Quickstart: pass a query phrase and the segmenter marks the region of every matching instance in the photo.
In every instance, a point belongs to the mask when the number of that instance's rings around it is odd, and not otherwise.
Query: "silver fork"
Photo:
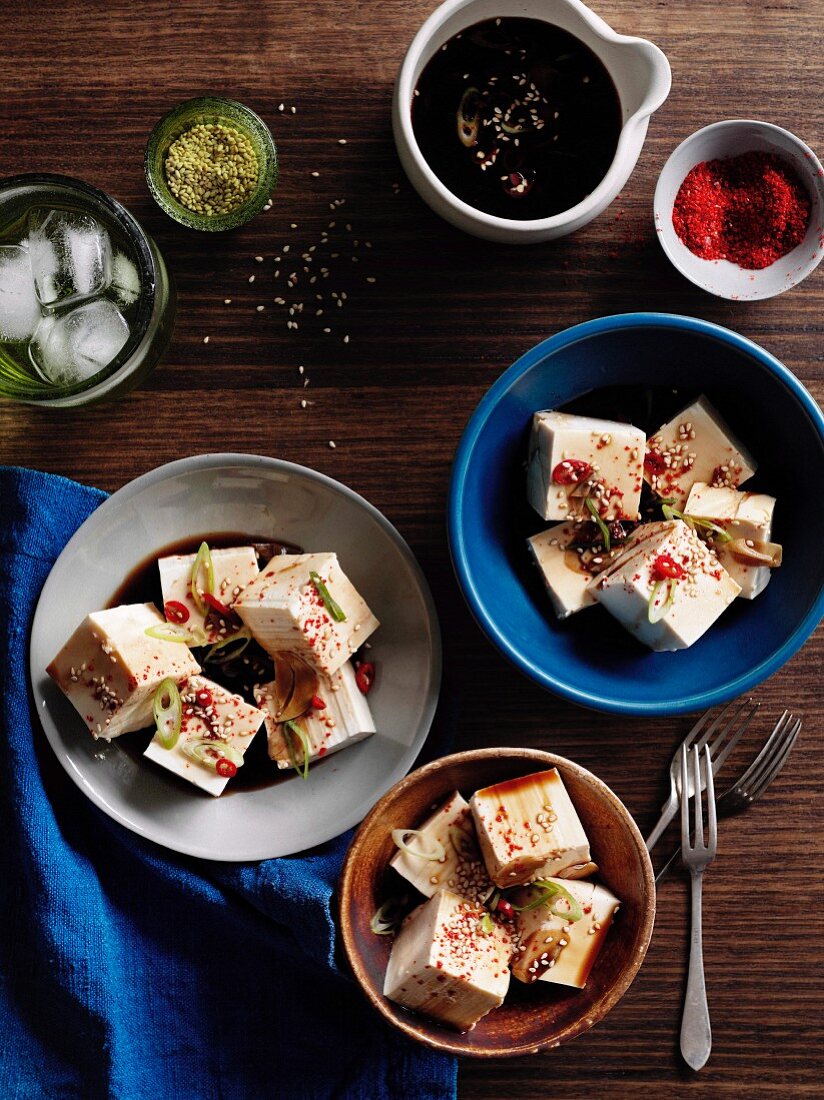
[[[715,719],[707,725],[713,711],[706,711],[689,732],[673,757],[670,767],[670,793],[662,808],[661,816],[646,841],[646,848],[651,851],[677,812],[679,804],[681,750],[692,747],[702,750],[709,743],[713,774],[717,773],[747,728],[760,706],[749,698],[738,703],[732,702],[722,709]],[[694,792],[691,786],[688,791],[690,798]]]
[[[686,1062],[696,1071],[708,1061],[711,1049],[711,1031],[704,974],[702,940],[702,878],[704,870],[715,857],[717,846],[717,825],[712,764],[709,746],[705,745],[702,751],[695,746],[692,753],[692,783],[694,792],[694,839],[690,835],[689,812],[688,748],[681,748],[681,854],[684,865],[689,869],[691,877],[691,903],[692,917],[689,971],[682,1020],[680,1043],[681,1052]],[[707,816],[707,839],[705,844],[703,818],[703,789],[706,788]]]
[[[747,808],[764,793],[783,768],[802,728],[802,719],[785,710],[761,750],[739,779],[717,797],[716,812],[718,818],[731,816]],[[679,846],[655,877],[656,885],[662,880],[680,854]]]

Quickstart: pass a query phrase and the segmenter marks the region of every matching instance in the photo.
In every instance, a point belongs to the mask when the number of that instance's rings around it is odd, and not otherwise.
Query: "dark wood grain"
[[[529,250],[487,246],[448,229],[406,185],[394,151],[389,124],[390,89],[405,47],[434,3],[423,0],[276,2],[24,2],[3,1],[4,89],[0,110],[4,172],[55,171],[81,176],[124,201],[155,237],[176,277],[180,298],[176,333],[166,360],[142,389],[114,406],[65,414],[0,404],[0,459],[69,475],[110,490],[162,462],[205,450],[247,450],[306,463],[346,482],[387,513],[410,542],[434,587],[445,635],[447,688],[459,696],[454,747],[515,743],[557,751],[594,771],[624,799],[644,831],[664,794],[665,767],[689,720],[609,718],[574,708],[543,693],[507,666],[471,622],[451,575],[445,538],[444,511],[451,457],[467,416],[498,373],[538,339],[593,316],[642,308],[703,316],[749,335],[788,364],[820,400],[824,397],[824,274],[820,271],[787,296],[747,305],[716,301],[675,274],[654,240],[650,210],[656,175],[673,146],[699,126],[724,117],[757,117],[789,127],[820,152],[824,146],[824,41],[820,0],[793,3],[599,0],[595,7],[617,30],[651,37],[669,54],[674,78],[672,95],[653,121],[639,165],[618,202],[575,237]],[[600,1097],[821,1095],[824,1061],[821,1040],[824,889],[818,865],[824,847],[822,682],[824,642],[820,633],[758,692],[765,726],[787,705],[805,713],[805,731],[780,781],[750,814],[723,824],[719,858],[706,877],[705,955],[714,1040],[711,1063],[696,1077],[680,1062],[677,1046],[686,964],[687,893],[683,879],[668,880],[659,893],[657,928],[647,960],[631,990],[605,1022],[567,1047],[533,1058],[461,1066],[462,1096],[535,1098],[586,1093]],[[141,175],[144,143],[156,119],[179,100],[208,90],[249,102],[271,125],[281,154],[282,182],[271,210],[239,232],[216,239],[183,231],[154,208]],[[275,282],[273,259],[288,241],[294,257],[333,219],[342,245],[323,288],[325,314],[287,332],[285,313],[274,304],[290,265]],[[332,289],[350,295],[344,308],[327,307]],[[332,335],[321,332],[331,312]]]

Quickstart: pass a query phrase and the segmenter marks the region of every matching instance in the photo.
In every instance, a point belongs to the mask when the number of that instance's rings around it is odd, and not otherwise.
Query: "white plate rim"
[[[412,742],[374,792],[375,803],[412,768],[429,734],[439,700],[442,675],[442,642],[436,606],[428,583],[409,545],[390,521],[365,498],[341,482],[309,467],[282,459],[240,452],[210,452],[170,461],[129,481],[114,492],[88,516],[67,543],[53,564],[37,600],[29,638],[29,681],[36,703],[39,699],[38,681],[43,672],[34,659],[35,639],[41,631],[50,601],[59,595],[57,569],[61,559],[74,553],[108,514],[128,503],[131,497],[167,479],[203,470],[247,466],[255,470],[265,469],[308,478],[345,497],[367,512],[388,536],[408,565],[417,583],[426,612],[431,642],[429,661],[429,688],[416,734]],[[100,794],[89,780],[64,754],[55,729],[38,715],[39,723],[56,758],[71,779],[87,798],[108,816],[130,831],[174,852],[218,862],[250,862],[296,854],[330,841],[360,822],[363,815],[354,812],[340,818],[330,833],[322,829],[318,835],[310,835],[310,843],[297,847],[279,848],[265,854],[254,848],[248,855],[226,854],[178,840],[159,824],[157,828],[140,827]],[[44,705],[43,716],[49,716]]]

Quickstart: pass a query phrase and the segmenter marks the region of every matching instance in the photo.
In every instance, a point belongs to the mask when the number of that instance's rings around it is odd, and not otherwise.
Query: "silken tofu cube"
[[[735,488],[753,475],[756,469],[755,460],[737,439],[719,413],[705,397],[701,397],[682,410],[648,440],[644,462],[644,477],[658,497],[673,500],[675,509],[683,510],[693,484],[699,481],[718,487]]]
[[[589,841],[557,769],[552,769],[506,781],[475,792],[470,802],[482,855],[492,881],[501,888],[527,883],[538,877],[556,876],[567,868],[591,861]]]
[[[234,608],[260,645],[272,655],[289,651],[299,655],[320,672],[331,674],[339,670],[378,627],[379,623],[342,569],[334,552],[296,555],[280,555],[272,559],[235,602]],[[340,622],[331,614],[316,583],[311,579],[315,573],[345,618]]]
[[[584,987],[604,941],[620,902],[608,889],[594,883],[554,879],[549,879],[561,891],[550,901],[555,914],[547,904],[516,914],[517,946],[513,956],[512,973],[520,982],[531,983],[539,980],[579,988]],[[511,898],[514,904],[521,907],[541,896],[541,888],[537,886],[520,889]],[[571,919],[579,909],[581,914],[578,920]]]
[[[183,555],[171,555],[159,559],[158,563],[164,608],[171,600],[183,604],[189,616],[184,625],[191,631],[204,630],[208,642],[216,642],[221,635],[214,616],[207,617],[198,610],[191,592],[191,573],[196,558],[195,554]],[[223,604],[229,607],[246,585],[258,575],[259,567],[256,553],[251,546],[210,550],[215,578],[214,596]]]
[[[447,890],[441,890],[407,917],[393,945],[385,977],[383,994],[391,1000],[463,1032],[473,1028],[479,1019],[502,1003],[509,987],[512,943],[509,933],[496,922],[492,922],[491,931],[485,931],[482,924],[486,910]]]
[[[439,861],[427,860],[400,849],[390,861],[390,866],[428,898],[442,888],[453,890],[468,901],[477,902],[485,900],[494,889],[481,856],[469,805],[458,792],[454,792],[444,804],[436,809],[424,823],[416,829],[422,836],[409,839],[409,844],[423,851],[431,851],[435,842],[443,845],[444,855]]]
[[[94,737],[108,739],[153,725],[153,703],[156,689],[167,677],[181,683],[201,669],[185,645],[148,636],[145,629],[162,625],[165,621],[152,603],[119,606],[87,615],[48,667],[47,672],[53,678],[83,719]]]
[[[590,514],[585,503],[587,497],[594,499],[603,520],[638,519],[646,438],[644,432],[628,424],[552,411],[534,413],[528,456],[528,500],[544,520],[564,520],[576,516],[588,518]]]
[[[326,705],[314,707],[297,721],[306,735],[309,746],[309,763],[363,740],[375,732],[374,721],[365,696],[357,687],[355,674],[351,661],[330,676],[321,673],[317,699]],[[277,701],[274,683],[255,685],[254,695],[259,708],[264,712],[268,743],[268,754],[280,770],[292,767],[292,756],[286,739],[289,735],[278,720]],[[299,763],[303,764],[304,748],[299,742],[293,746],[293,752]]]
[[[183,710],[180,736],[171,750],[164,747],[158,735],[153,738],[144,752],[144,756],[213,796],[220,796],[232,776],[222,775],[208,762],[216,763],[225,745],[242,757],[264,721],[264,712],[247,704],[244,699],[205,677],[195,675],[190,678],[181,691]],[[241,761],[234,766],[243,766]]]
[[[554,526],[526,540],[541,573],[555,614],[561,620],[597,602],[587,587],[594,574],[587,570],[574,550],[567,549],[579,533],[579,526],[571,521]]]
[[[733,540],[749,540],[756,546],[770,542],[772,534],[772,522],[776,499],[768,495],[711,486],[700,482],[693,485],[683,514],[708,519],[722,527]],[[768,566],[758,565],[742,560],[723,542],[713,540],[712,548],[721,564],[741,589],[740,598],[752,599],[762,592],[770,580],[771,570]]]
[[[633,533],[622,552],[611,565],[590,583],[590,589],[601,604],[639,641],[657,651],[673,651],[689,647],[703,635],[736,597],[741,589],[720,564],[715,556],[688,526],[679,519],[641,525]],[[678,579],[662,579],[662,570],[665,575],[674,571],[682,573]]]

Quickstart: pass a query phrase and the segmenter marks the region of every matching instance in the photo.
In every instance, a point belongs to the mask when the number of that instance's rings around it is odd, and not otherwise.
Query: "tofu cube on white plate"
[[[622,552],[609,567],[590,582],[590,590],[598,601],[637,639],[655,651],[671,651],[688,648],[702,636],[737,596],[740,588],[693,530],[680,519],[642,524],[631,535]]]
[[[644,477],[658,497],[672,500],[675,509],[682,510],[694,483],[703,482],[715,487],[737,488],[756,472],[756,461],[738,440],[719,413],[705,396],[701,396],[666,423],[647,441],[644,463]]]
[[[590,882],[549,879],[550,891],[537,885],[520,889],[510,897],[515,905],[522,907],[554,889],[556,893],[543,905],[516,914],[517,948],[513,955],[512,974],[523,983],[531,983],[539,980],[579,988],[584,987],[603,944],[620,902],[608,889]]]
[[[414,831],[420,835],[409,838],[408,843],[413,851],[399,850],[390,861],[390,866],[426,896],[430,897],[443,887],[453,890],[468,901],[480,902],[486,899],[494,889],[481,856],[469,805],[457,790]],[[412,853],[416,850],[428,853],[433,851],[435,844],[441,844],[444,853],[441,859],[431,860]]]
[[[773,514],[777,498],[763,494],[711,486],[698,481],[692,488],[683,514],[708,519],[724,529],[732,540],[749,540],[756,547],[771,542]],[[753,600],[769,583],[772,571],[769,567],[744,560],[723,542],[712,539],[712,549],[721,564],[741,589],[739,597]]]
[[[296,721],[306,736],[309,749],[309,763],[363,740],[375,732],[375,724],[366,698],[357,686],[355,671],[350,661],[332,675],[319,674],[319,686],[315,705]],[[254,692],[255,700],[265,716],[269,755],[280,770],[292,767],[292,756],[303,766],[304,761],[304,746],[298,741],[292,744],[292,753],[287,737],[293,737],[278,720],[277,697],[273,683],[255,685]]]
[[[163,556],[158,562],[163,601],[170,621],[181,624],[191,631],[204,630],[208,642],[216,642],[220,636],[215,616],[208,617],[198,609],[192,596],[191,583],[196,554]],[[260,573],[257,556],[252,546],[230,548],[210,550],[214,571],[214,597],[229,608],[245,586]],[[181,605],[187,618],[183,619],[168,610],[169,603]],[[199,580],[203,579],[202,569]]]
[[[534,413],[528,455],[527,492],[530,503],[544,520],[565,520],[576,516],[590,518],[591,514],[586,504],[587,497],[596,505],[600,516],[606,520],[638,519],[646,438],[644,432],[629,424],[553,411],[541,411]]]
[[[505,781],[475,792],[470,801],[481,852],[491,879],[499,887],[504,888],[527,883],[536,878],[556,876],[568,868],[590,862],[590,845],[582,824],[557,769],[552,769]]]
[[[266,717],[262,711],[246,703],[244,699],[205,677],[195,675],[190,678],[181,690],[182,718],[180,735],[175,745],[169,749],[165,748],[159,734],[155,735],[144,752],[144,756],[215,797],[221,794],[238,767],[242,766],[242,758]],[[221,758],[226,758],[235,770],[219,764]]]
[[[503,1003],[510,982],[511,935],[497,922],[484,920],[487,910],[447,890],[440,890],[407,917],[394,942],[386,972],[383,989],[384,997],[464,1032],[473,1028],[479,1019]]]
[[[146,630],[164,625],[165,621],[152,603],[119,606],[93,613],[84,619],[47,668],[47,672],[55,681],[81,716],[94,737],[109,740],[122,734],[142,729],[153,724],[153,706],[155,691],[162,681],[169,678],[181,683],[201,669],[186,646],[147,635]]]
[[[553,608],[557,617],[562,620],[593,604],[597,601],[587,587],[594,574],[586,569],[577,553],[569,548],[580,532],[580,525],[572,521],[552,526],[526,540],[537,565],[540,570]]]
[[[380,625],[344,572],[335,553],[314,553],[298,555],[279,555],[271,560],[234,602],[234,609],[262,647],[272,655],[288,652],[297,654],[320,672],[331,674],[339,670]]]

